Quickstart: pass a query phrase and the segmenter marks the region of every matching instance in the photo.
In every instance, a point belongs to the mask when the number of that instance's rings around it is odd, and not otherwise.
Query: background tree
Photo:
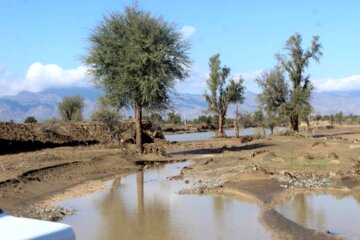
[[[322,117],[320,113],[318,113],[315,115],[316,125],[319,126],[319,121],[320,121]]]
[[[266,123],[265,118],[263,111],[260,106],[260,108],[258,110],[253,113],[253,122],[256,126],[257,127],[256,132],[257,136],[260,137],[264,137],[266,136],[266,132],[264,127],[265,123]]]
[[[262,92],[256,96],[261,107],[265,111],[265,115],[264,124],[271,129],[271,135],[275,126],[281,124],[284,119],[284,112],[285,106],[289,98],[289,88],[285,78],[284,73],[280,66],[276,66],[276,67],[268,71],[264,71],[261,76],[256,79],[256,81]]]
[[[239,127],[240,121],[240,113],[237,105],[235,111],[235,116],[233,121],[235,134],[235,137],[238,138],[240,137],[240,125]]]
[[[160,124],[163,122],[163,118],[162,118],[161,114],[157,113],[153,113],[149,114],[146,118],[147,119],[153,123]]]
[[[213,112],[218,116],[218,129],[217,136],[221,137],[225,136],[223,129],[224,122],[229,103],[242,103],[244,99],[244,95],[245,89],[243,85],[243,79],[241,78],[237,81],[231,78],[229,80],[230,74],[230,68],[225,66],[221,67],[220,55],[216,54],[210,58],[209,63],[210,72],[210,76],[207,82],[208,89],[210,93],[208,95],[207,91],[204,96],[208,104],[208,109]]]
[[[331,114],[329,118],[331,126],[334,126],[334,120],[335,118],[333,114]]]
[[[107,125],[112,125],[110,124],[116,123],[122,119],[122,116],[119,110],[113,108],[108,106],[101,106],[92,114],[91,119],[91,121],[94,121],[103,123]]]
[[[84,99],[79,96],[71,96],[67,97],[64,97],[62,101],[58,104],[58,111],[63,121],[81,121],[82,119],[82,114],[84,107]]]
[[[24,123],[37,123],[37,119],[33,116],[28,116],[24,121]]]
[[[177,125],[181,123],[181,115],[174,112],[169,112],[167,116],[167,122],[172,124]]]
[[[196,121],[198,123],[202,124],[211,125],[212,123],[212,116],[208,115],[200,115]]]
[[[245,128],[247,128],[255,126],[253,119],[252,114],[251,114],[247,112],[243,113],[240,113],[240,124]]]
[[[306,123],[309,128],[310,126],[310,114],[312,113],[313,109],[311,105],[309,104],[304,104],[299,116],[300,120],[305,122]]]
[[[336,113],[334,117],[335,121],[339,124],[341,125],[344,119],[344,117],[343,112],[339,111],[341,112]]]
[[[219,131],[219,115],[217,114],[213,114],[212,117],[212,123],[217,131],[218,129]]]
[[[258,110],[254,112],[254,121],[257,127],[258,128],[263,127],[265,118],[264,119],[264,115],[262,109],[258,109]]]
[[[182,36],[175,26],[167,22],[161,17],[153,17],[150,12],[144,11],[135,6],[125,7],[124,12],[115,12],[104,18],[102,22],[96,27],[90,36],[89,54],[83,60],[88,67],[96,85],[104,89],[105,95],[113,106],[120,107],[133,107],[135,111],[136,139],[137,151],[143,153],[142,134],[142,110],[157,110],[166,109],[170,102],[169,91],[173,89],[176,81],[184,79],[188,76],[188,70],[190,66],[190,61],[188,56],[189,44]]]
[[[302,114],[303,109],[306,109],[307,106],[311,106],[310,102],[311,94],[314,88],[310,80],[310,75],[305,75],[305,71],[308,67],[311,59],[319,62],[321,55],[322,57],[321,46],[319,42],[319,36],[314,36],[310,48],[305,50],[302,46],[302,38],[300,34],[296,33],[288,39],[285,45],[284,50],[287,54],[278,54],[277,58],[282,66],[288,74],[290,80],[292,84],[292,87],[290,91],[290,100],[286,107],[287,113],[289,117],[292,130],[298,132],[299,130],[299,119]]]
[[[144,119],[149,120],[151,122],[152,130],[156,131],[157,130],[160,128],[161,128],[161,124],[164,122],[163,118],[160,113],[154,112],[151,113],[144,117]]]
[[[123,130],[121,125],[119,125],[119,122],[123,117],[120,111],[112,106],[106,105],[106,103],[102,101],[101,100],[97,110],[91,114],[91,121],[99,122],[105,125],[110,132],[113,138],[116,139],[120,139],[121,133],[122,135]],[[103,100],[105,99],[101,98],[99,99]]]

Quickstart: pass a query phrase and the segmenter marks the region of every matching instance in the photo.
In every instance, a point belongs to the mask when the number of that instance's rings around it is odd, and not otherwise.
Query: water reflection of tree
[[[295,221],[301,225],[315,228],[319,229],[323,229],[324,226],[326,222],[326,216],[323,208],[316,211],[314,209],[312,198],[311,196],[307,196],[304,194],[298,194],[294,196],[293,205],[293,209],[295,209]]]
[[[356,190],[351,190],[353,191],[333,191],[332,190],[331,195],[335,196],[337,200],[338,200],[345,198],[350,197],[354,198],[360,205],[360,190],[354,191]]]
[[[136,173],[136,190],[135,187],[135,181],[129,184],[124,192],[122,187],[116,187],[110,191],[97,203],[97,207],[100,209],[102,221],[102,225],[99,227],[98,234],[98,239],[172,239],[175,237],[170,224],[169,213],[160,198],[157,198],[155,194],[146,198],[144,191],[144,177],[143,172]],[[132,204],[136,201],[137,205],[136,209],[131,209]],[[114,186],[119,186],[119,180],[114,180]],[[134,192],[130,191],[136,191],[135,198],[131,197]]]
[[[224,226],[224,199],[221,197],[217,196],[213,196],[212,198],[213,208],[215,216],[216,221],[219,229],[222,230]]]

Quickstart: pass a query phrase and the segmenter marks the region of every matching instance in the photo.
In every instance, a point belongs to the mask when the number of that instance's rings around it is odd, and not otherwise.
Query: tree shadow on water
[[[170,156],[183,155],[194,155],[211,154],[215,154],[222,153],[225,151],[235,152],[245,150],[253,150],[266,147],[272,146],[275,144],[256,143],[254,144],[250,144],[242,146],[234,146],[228,147],[226,146],[218,148],[208,148],[196,149],[190,150],[180,151],[169,153]]]

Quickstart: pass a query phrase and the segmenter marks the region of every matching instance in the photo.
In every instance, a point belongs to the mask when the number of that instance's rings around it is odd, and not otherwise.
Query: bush
[[[26,118],[24,122],[25,123],[37,123],[37,119],[33,116],[30,116]]]
[[[82,119],[82,114],[84,106],[84,99],[79,96],[71,96],[69,97],[65,97],[62,102],[61,101],[58,105],[58,110],[62,120],[67,121],[81,121]]]
[[[181,118],[180,114],[178,114],[174,112],[170,112],[168,113],[168,117],[167,122],[169,123],[173,123],[171,124],[177,125],[181,123]]]
[[[91,117],[91,121],[94,121],[103,123],[109,125],[122,119],[122,117],[119,111],[112,109],[104,107],[101,107],[101,108],[93,113]]]
[[[160,127],[163,122],[164,122],[162,117],[161,114],[154,112],[149,115],[144,117],[143,119],[146,120],[150,121],[152,125],[152,130],[156,130]]]
[[[211,125],[212,123],[212,116],[206,115],[200,115],[198,118],[193,120],[194,123],[197,124],[202,124]]]
[[[253,122],[253,118],[251,114],[249,113],[244,113],[240,114],[240,124],[245,128],[253,127],[254,126]]]
[[[93,112],[93,113],[90,120],[95,122],[99,122],[106,125],[113,138],[118,139],[121,134],[124,130],[119,123],[119,122],[122,118],[122,116],[120,112],[116,109],[112,107],[101,104],[100,105],[97,111]]]

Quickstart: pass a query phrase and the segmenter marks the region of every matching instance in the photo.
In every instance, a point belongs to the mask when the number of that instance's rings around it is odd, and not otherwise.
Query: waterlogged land
[[[342,205],[341,201],[351,201],[351,204],[345,204],[349,210],[338,213],[350,216],[348,221],[352,223],[357,219],[350,214],[359,212],[360,192],[360,140],[360,127],[339,127],[329,130],[320,128],[313,135],[317,137],[287,136],[271,136],[259,139],[249,137],[177,142],[177,143],[156,142],[146,147],[155,149],[166,148],[167,156],[152,154],[142,156],[131,154],[133,146],[129,145],[123,148],[100,145],[79,148],[67,147],[0,156],[0,177],[2,181],[0,187],[0,206],[9,212],[21,215],[55,220],[59,220],[69,213],[61,208],[55,208],[52,204],[62,202],[60,206],[66,209],[76,208],[75,216],[65,217],[64,222],[73,223],[75,228],[83,228],[75,224],[76,219],[84,217],[89,219],[92,214],[109,222],[129,219],[141,229],[157,227],[152,225],[148,226],[146,210],[150,210],[153,216],[166,216],[159,227],[166,228],[168,236],[175,236],[179,239],[199,239],[186,232],[186,225],[180,225],[191,221],[189,214],[196,214],[197,208],[190,207],[198,200],[184,200],[201,196],[216,195],[241,201],[225,205],[224,209],[236,204],[238,210],[250,203],[252,217],[256,215],[256,221],[252,224],[265,231],[265,235],[277,239],[359,239],[360,233],[350,224],[345,225],[333,219],[333,213],[328,209]],[[249,227],[235,215],[229,215],[225,209],[220,220],[215,216],[212,223],[206,215],[200,215],[214,234],[239,237]],[[160,162],[189,161],[174,172],[164,174],[151,163]],[[317,200],[305,196],[304,201],[292,200],[304,192],[307,194],[320,193],[326,196],[324,201],[330,205],[319,210]],[[102,205],[83,204],[84,198],[77,198],[86,195],[101,202],[107,198],[106,210],[102,209]],[[171,201],[176,201],[183,198],[182,210],[174,208]],[[102,224],[103,236],[94,239],[112,238]],[[211,206],[206,211],[216,215],[219,209]],[[219,198],[209,197],[208,202],[215,203]],[[255,235],[249,235],[248,239],[264,239]],[[142,193],[138,191],[138,183],[143,182]],[[144,177],[141,182],[137,177],[141,173]],[[185,212],[187,204],[192,211]],[[244,226],[231,224],[238,221]],[[139,205],[138,196],[143,198]],[[186,215],[181,217],[177,211]],[[162,187],[168,190],[162,193]]]
[[[190,184],[182,180],[171,180],[167,178],[177,174],[190,163],[182,162],[165,165],[159,165],[149,170],[139,172],[123,177],[117,177],[106,182],[109,188],[99,193],[75,199],[68,200],[60,203],[64,207],[77,209],[76,215],[64,218],[63,222],[72,225],[79,239],[119,239],[119,235],[123,239],[255,239],[272,239],[257,219],[259,208],[256,204],[245,200],[239,201],[220,196],[200,195],[189,195],[177,194],[181,189],[185,188]]]

